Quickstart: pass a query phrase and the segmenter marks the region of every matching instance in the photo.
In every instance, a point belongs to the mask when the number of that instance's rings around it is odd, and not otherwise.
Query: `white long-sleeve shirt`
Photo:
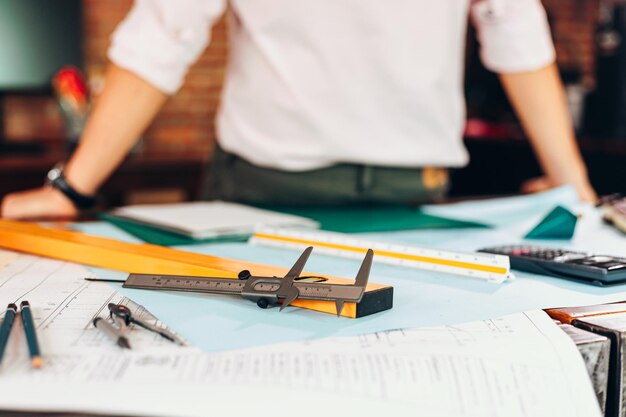
[[[465,111],[463,93],[463,72],[467,15],[477,28],[483,62],[489,69],[499,72],[517,72],[538,69],[554,61],[555,55],[544,10],[537,0],[232,0],[228,8],[230,35],[229,65],[217,122],[218,138],[222,147],[260,166],[296,171],[319,168],[342,162],[400,167],[463,166],[469,159],[461,140]],[[114,63],[135,73],[166,93],[175,93],[182,84],[187,70],[209,43],[211,25],[226,9],[226,0],[136,0],[134,7],[113,35],[108,55]]]

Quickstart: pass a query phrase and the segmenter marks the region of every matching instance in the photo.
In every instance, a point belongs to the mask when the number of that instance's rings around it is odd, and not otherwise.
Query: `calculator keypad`
[[[567,250],[550,248],[546,248],[527,246],[503,246],[505,247],[491,248],[486,250],[493,253],[497,253],[510,256],[520,256],[549,261],[563,262],[567,260],[584,258],[588,257],[588,253],[579,252],[575,252]]]
[[[484,252],[509,256],[511,265],[513,269],[546,275],[550,275],[568,279],[580,280],[597,285],[606,285],[626,282],[626,258],[598,255],[561,249],[521,245],[510,245],[483,249],[479,252]]]

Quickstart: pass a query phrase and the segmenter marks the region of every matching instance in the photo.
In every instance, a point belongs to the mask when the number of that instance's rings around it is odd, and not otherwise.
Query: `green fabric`
[[[557,206],[534,228],[524,237],[527,239],[560,239],[567,240],[572,238],[574,234],[577,221],[577,217],[567,209],[561,206]]]
[[[416,207],[398,206],[355,206],[328,208],[316,208],[273,206],[263,206],[263,208],[310,218],[319,222],[323,230],[346,233],[376,232],[423,229],[454,229],[477,228],[489,228],[485,224],[474,222],[450,219],[426,214]]]
[[[372,166],[347,163],[343,163],[323,168],[294,172],[274,169],[257,166],[233,154],[227,152],[216,146],[210,168],[207,173],[203,195],[204,200],[219,200],[251,205],[271,205],[291,207],[324,207],[328,208],[375,205],[402,205],[415,207],[422,204],[440,201],[446,193],[448,184],[443,171],[440,183],[424,185],[424,170],[417,168],[407,168]]]
[[[239,242],[244,242],[248,240],[249,236],[233,236],[204,239],[200,240],[168,231],[118,218],[108,214],[103,214],[99,217],[105,221],[144,241],[144,242],[154,244],[165,246],[175,246],[208,243]]]

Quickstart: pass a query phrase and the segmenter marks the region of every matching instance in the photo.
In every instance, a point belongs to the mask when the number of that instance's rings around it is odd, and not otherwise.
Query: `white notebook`
[[[202,239],[226,236],[236,236],[252,234],[255,228],[268,226],[318,228],[320,224],[313,220],[303,217],[280,213],[239,204],[219,201],[196,202],[154,205],[138,205],[122,207],[114,210],[111,214],[119,218],[180,234],[197,239]]]

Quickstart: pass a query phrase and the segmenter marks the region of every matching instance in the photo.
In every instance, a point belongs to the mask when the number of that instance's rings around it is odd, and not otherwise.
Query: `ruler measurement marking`
[[[189,290],[201,292],[204,291],[219,290],[222,292],[237,294],[241,292],[245,284],[232,278],[232,282],[214,280],[210,278],[174,277],[135,274],[131,274],[125,285],[128,287],[156,288],[178,290]]]
[[[211,278],[183,279],[179,277],[155,276],[144,276],[140,274],[131,274],[125,286],[132,288],[153,289],[157,288],[165,290],[190,291],[213,293],[241,294],[245,285],[245,281],[237,281],[233,279],[233,282],[222,281],[217,281]],[[341,298],[356,299],[361,295],[362,289],[347,285],[320,284],[316,285],[295,282],[293,285],[299,289],[299,298],[307,298],[319,300],[326,300],[333,297],[337,292],[348,295]],[[268,292],[277,291],[280,287],[280,283],[264,282],[260,282],[254,285],[256,290]]]
[[[419,262],[456,268],[473,270],[504,275],[509,272],[507,268],[498,266],[494,266],[471,263],[463,261],[443,259],[402,253],[383,250],[376,250],[376,255],[391,258],[407,261]],[[290,243],[307,245],[312,244],[318,247],[324,247],[341,251],[348,251],[356,253],[365,253],[368,249],[350,246],[343,244],[320,241],[313,241],[305,239],[287,236],[279,236],[262,233],[258,233],[253,236],[260,239],[264,239]],[[458,259],[461,255],[455,254]],[[374,247],[379,245],[370,245]]]

